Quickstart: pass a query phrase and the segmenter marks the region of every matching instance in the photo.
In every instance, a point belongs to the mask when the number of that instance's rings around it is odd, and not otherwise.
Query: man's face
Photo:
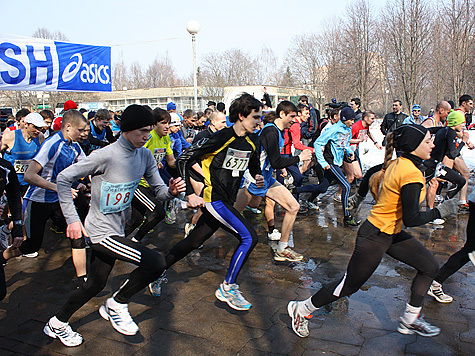
[[[227,125],[226,119],[223,114],[221,118],[220,116],[219,119],[215,120],[211,123],[214,128],[218,131],[226,127]]]
[[[421,110],[420,109],[416,109],[412,111],[413,117],[415,118],[419,118],[421,113]]]
[[[83,143],[87,138],[90,131],[90,125],[88,124],[87,123],[83,130],[80,130],[80,134],[78,140],[76,140],[80,143]]]
[[[364,120],[367,126],[367,127],[372,126],[370,125],[374,122],[375,116],[372,114],[371,114],[367,116],[362,120]]]
[[[302,121],[302,122],[306,122],[310,116],[309,110],[307,109],[302,109],[300,113],[299,112],[299,116]]]
[[[393,111],[394,113],[398,113],[401,112],[402,108],[402,105],[398,102],[393,102]]]
[[[347,127],[351,127],[354,123],[354,119],[349,119],[343,122]]]
[[[262,112],[262,108],[257,111],[253,108],[252,111],[249,115],[245,117],[240,114],[239,113],[239,118],[242,122],[242,125],[246,132],[247,133],[253,133],[254,131],[258,126],[261,120]]]
[[[332,124],[333,124],[337,123],[340,119],[340,113],[339,113],[335,115],[331,118],[331,120]]]
[[[147,126],[142,128],[126,132],[123,133],[124,138],[126,138],[134,147],[139,148],[141,147],[148,141],[150,132],[153,128],[153,126]]]
[[[24,129],[25,127],[25,122],[24,124],[25,117],[21,117],[19,121],[17,121],[18,127],[20,129]]]
[[[356,101],[350,101],[350,107],[356,112],[359,108],[359,106],[354,102]]]
[[[282,110],[280,113],[280,118],[282,119],[283,127],[286,128],[290,128],[291,124],[294,122],[296,117],[297,117],[297,113],[295,112],[290,112],[287,114],[285,114]]]
[[[462,132],[464,128],[465,124],[466,123],[463,123],[459,124],[455,126],[453,126],[453,129],[457,132]]]
[[[473,108],[473,100],[470,100],[462,102],[462,107],[465,112],[468,113],[472,112]]]
[[[68,133],[68,137],[74,142],[75,142],[79,141],[80,137],[84,134],[86,129],[87,123],[81,120],[77,125],[66,124],[66,129]]]
[[[191,128],[192,127],[196,126],[197,120],[198,119],[194,116],[192,117],[185,117],[184,120],[186,125]]]
[[[450,108],[446,108],[442,107],[439,110],[439,114],[441,122],[445,122],[449,114],[451,109]]]
[[[42,127],[37,127],[34,125],[30,123],[26,123],[28,124],[25,124],[25,127],[29,136],[34,138],[38,137],[41,131]]]
[[[94,122],[95,126],[101,130],[101,131],[105,129],[108,125],[109,124],[109,120],[108,119],[104,119],[98,120],[100,119],[95,119]]]
[[[307,106],[308,106],[308,101],[304,100],[299,100],[299,103],[301,103]]]
[[[165,121],[160,121],[155,125],[154,129],[159,136],[162,137],[167,135],[169,131],[169,123]]]

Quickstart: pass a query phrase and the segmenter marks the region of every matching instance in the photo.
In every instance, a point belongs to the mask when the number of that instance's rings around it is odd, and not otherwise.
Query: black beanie
[[[142,128],[148,126],[153,126],[154,122],[153,115],[151,111],[143,106],[135,104],[132,104],[125,109],[121,116],[121,125],[120,127],[122,132],[126,132]]]
[[[409,153],[415,150],[420,144],[424,139],[429,129],[421,125],[411,124],[404,124],[394,131],[394,146],[396,150],[405,152]]]
[[[349,107],[344,107],[340,112],[340,119],[343,123],[344,122],[348,120],[354,120],[356,116],[354,110]]]

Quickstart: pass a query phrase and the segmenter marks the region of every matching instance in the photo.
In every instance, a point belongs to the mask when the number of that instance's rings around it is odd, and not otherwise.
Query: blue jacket
[[[171,142],[171,147],[174,152],[175,153],[176,153],[178,157],[184,150],[185,149],[191,146],[191,144],[187,142],[182,133],[180,129],[177,133],[171,133],[170,131],[169,135]]]
[[[343,158],[345,149],[349,155],[353,155],[354,153],[349,144],[351,136],[351,127],[347,127],[342,121],[338,121],[322,133],[314,143],[315,153],[318,163],[324,168],[331,164],[341,166],[343,162]],[[333,158],[333,162],[327,162],[324,157],[322,149],[330,140],[331,151]]]

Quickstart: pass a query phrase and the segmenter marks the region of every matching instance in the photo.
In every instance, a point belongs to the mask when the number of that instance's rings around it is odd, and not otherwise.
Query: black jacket
[[[401,126],[404,120],[408,115],[407,115],[403,113],[396,114],[393,112],[386,114],[384,118],[380,128],[382,133],[386,136],[387,134],[388,133],[393,131],[399,127],[400,126]]]

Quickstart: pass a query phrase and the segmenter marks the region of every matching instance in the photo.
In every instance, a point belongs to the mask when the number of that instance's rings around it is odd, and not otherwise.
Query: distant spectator
[[[17,130],[18,129],[23,129],[25,128],[24,121],[25,117],[31,112],[27,109],[25,108],[23,108],[16,113],[15,118],[15,123],[11,126],[7,127],[8,130],[13,131]]]
[[[70,100],[69,100],[64,103],[63,110],[60,114],[54,121],[53,126],[53,130],[56,131],[61,130],[62,117],[65,112],[72,109],[77,109],[77,105],[74,101]]]

